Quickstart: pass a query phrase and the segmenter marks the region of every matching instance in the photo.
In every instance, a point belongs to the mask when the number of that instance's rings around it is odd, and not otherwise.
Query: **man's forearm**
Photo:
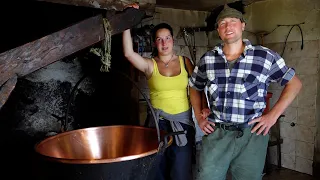
[[[294,76],[288,83],[283,90],[278,101],[277,102],[269,112],[272,116],[279,117],[292,102],[298,94],[300,92],[302,85],[301,81],[295,76]]]
[[[204,91],[202,91],[201,94],[201,99],[202,103],[201,101],[202,105],[202,109],[209,108],[208,105],[208,103],[206,95]]]

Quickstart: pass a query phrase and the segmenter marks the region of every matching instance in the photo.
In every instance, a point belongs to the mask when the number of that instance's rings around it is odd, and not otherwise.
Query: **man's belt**
[[[248,123],[239,124],[235,124],[221,123],[215,122],[215,125],[217,128],[221,128],[227,130],[234,131],[238,131],[239,129],[243,129],[249,127],[247,124]]]
[[[249,127],[246,123],[242,124],[234,124],[222,123],[218,123],[216,122],[214,127],[217,128],[219,128],[230,131],[238,131],[237,139],[238,138],[243,136],[243,129]]]

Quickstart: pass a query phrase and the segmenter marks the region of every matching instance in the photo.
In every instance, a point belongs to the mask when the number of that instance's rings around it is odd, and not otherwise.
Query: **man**
[[[302,86],[300,80],[296,77],[294,69],[287,67],[283,59],[275,52],[267,48],[260,46],[254,46],[247,40],[242,38],[242,33],[245,27],[245,24],[242,13],[226,5],[216,19],[217,30],[223,43],[219,44],[212,50],[204,54],[195,68],[193,73],[189,80],[192,106],[193,106],[196,118],[201,129],[205,135],[202,140],[202,148],[200,154],[198,179],[203,180],[225,180],[228,169],[231,173],[234,180],[257,180],[262,179],[262,173],[264,165],[269,137],[268,133],[270,129],[276,122],[278,118],[285,110],[298,94]],[[266,106],[265,98],[267,94],[267,89],[271,82],[277,82],[281,85],[285,86],[279,99],[272,109],[266,114],[262,114]],[[207,86],[207,93],[210,109],[202,109],[203,105],[200,92],[204,90]]]

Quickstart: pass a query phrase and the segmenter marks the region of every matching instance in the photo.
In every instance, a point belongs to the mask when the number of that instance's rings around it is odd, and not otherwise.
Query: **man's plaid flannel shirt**
[[[235,123],[238,124],[246,123],[255,118],[261,116],[266,106],[265,98],[267,94],[267,89],[271,82],[278,82],[282,86],[286,84],[295,74],[295,70],[286,66],[285,62],[279,54],[267,48],[260,46],[252,46],[249,40],[244,39],[245,46],[244,51],[240,57],[237,60],[232,70],[228,70],[228,63],[222,49],[222,44],[217,45],[213,50],[209,51],[203,55],[195,68],[193,73],[189,80],[189,86],[198,90],[203,90],[207,85],[207,94],[210,107],[212,114],[208,117],[210,121],[217,122]]]

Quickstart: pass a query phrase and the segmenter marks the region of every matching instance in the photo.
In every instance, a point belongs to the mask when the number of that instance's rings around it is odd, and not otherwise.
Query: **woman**
[[[169,132],[184,130],[188,131],[186,135],[179,135],[174,137],[174,142],[166,150],[163,157],[160,161],[160,166],[157,172],[156,179],[167,180],[192,180],[192,162],[195,138],[195,131],[190,104],[188,96],[188,77],[193,71],[194,67],[189,58],[185,58],[181,56],[176,55],[173,50],[174,41],[173,38],[173,31],[170,25],[162,22],[153,28],[153,34],[152,34],[156,51],[153,58],[144,58],[133,50],[132,41],[130,30],[123,31],[123,43],[124,55],[131,63],[131,64],[144,73],[147,79],[150,92],[150,98],[152,106],[155,108],[157,116],[159,117],[159,129]]]

